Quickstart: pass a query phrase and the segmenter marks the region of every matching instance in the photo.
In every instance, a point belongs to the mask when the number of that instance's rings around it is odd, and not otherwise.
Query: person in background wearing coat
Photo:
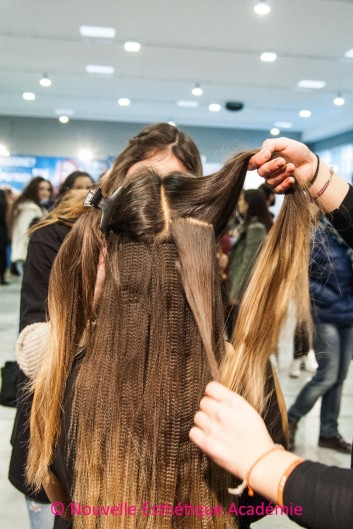
[[[23,276],[23,266],[26,259],[29,238],[27,233],[30,226],[33,222],[42,218],[47,211],[43,206],[51,200],[53,191],[51,183],[42,177],[38,176],[31,180],[18,198],[14,202],[11,214],[12,237],[11,262],[15,263],[19,274]]]
[[[9,285],[5,280],[5,274],[7,267],[7,249],[9,242],[7,219],[8,204],[7,203],[5,191],[2,189],[0,189],[0,285]]]
[[[310,267],[310,291],[314,324],[314,347],[318,368],[311,380],[304,386],[288,411],[289,431],[289,450],[295,450],[295,435],[299,420],[311,410],[319,398],[322,397],[321,405],[319,446],[332,449],[346,453],[351,453],[351,444],[345,441],[338,431],[338,419],[340,408],[343,384],[347,376],[350,363],[353,353],[353,252],[324,217],[315,231],[313,239],[313,246]]]
[[[238,212],[244,219],[239,232],[239,237],[235,242],[230,255],[229,266],[229,278],[230,286],[229,303],[232,307],[227,325],[228,336],[230,336],[235,323],[241,298],[250,277],[252,269],[258,253],[265,238],[273,223],[270,214],[268,210],[264,193],[260,190],[256,189],[249,189],[243,191],[239,199],[238,206]]]

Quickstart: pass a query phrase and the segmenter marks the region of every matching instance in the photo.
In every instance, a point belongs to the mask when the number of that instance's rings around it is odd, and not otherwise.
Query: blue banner
[[[87,172],[97,181],[101,174],[104,173],[111,164],[110,158],[106,160],[93,160],[89,162],[83,162],[75,158],[59,157],[49,157],[26,155],[15,155],[7,157],[0,157],[0,187],[8,186],[21,192],[32,178],[36,176],[41,176],[51,182],[56,192],[59,187],[68,175],[74,171],[79,170]]]

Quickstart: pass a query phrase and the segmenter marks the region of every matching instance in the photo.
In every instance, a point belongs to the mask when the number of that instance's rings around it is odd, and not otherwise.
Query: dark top
[[[309,461],[305,461],[294,469],[288,478],[284,490],[284,504],[289,506],[292,501],[294,505],[302,507],[302,514],[297,516],[290,513],[289,517],[298,524],[309,529],[352,529],[353,525],[353,470],[339,468]],[[339,209],[328,215],[330,221],[349,246],[353,249],[353,189],[350,185],[349,190]],[[353,469],[353,455],[351,465]]]
[[[62,223],[56,223],[47,226],[36,231],[30,238],[24,272],[21,293],[20,316],[20,332],[28,325],[46,320],[48,288],[49,286],[49,277],[54,260],[59,250],[64,239],[71,229]]]
[[[55,258],[64,239],[71,229],[59,222],[40,229],[33,234],[30,238],[24,272],[21,294],[20,317],[20,332],[28,325],[46,320],[48,288],[50,272]],[[9,480],[19,491],[39,502],[50,503],[43,489],[37,494],[32,493],[25,480],[25,469],[29,437],[29,427],[28,423],[31,409],[32,397],[24,394],[23,386],[28,380],[24,373],[20,371],[17,399],[17,411],[11,439],[12,449],[9,472]]]
[[[324,219],[314,233],[310,267],[310,293],[313,317],[314,321],[318,323],[331,323],[340,326],[352,325],[353,319],[353,268],[352,251],[334,228]]]

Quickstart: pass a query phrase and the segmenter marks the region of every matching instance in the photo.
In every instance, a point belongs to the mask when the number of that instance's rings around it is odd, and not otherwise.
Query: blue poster
[[[58,157],[49,157],[26,155],[15,155],[7,157],[0,157],[0,187],[10,187],[19,192],[21,192],[32,178],[36,176],[41,176],[51,182],[56,192],[59,187],[68,175],[74,171],[79,170],[87,172],[97,181],[101,174],[105,172],[110,165],[109,160],[94,160],[87,162],[82,162],[76,158]]]

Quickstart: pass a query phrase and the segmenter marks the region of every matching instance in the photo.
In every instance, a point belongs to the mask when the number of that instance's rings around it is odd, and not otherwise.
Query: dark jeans
[[[353,351],[353,325],[343,326],[329,323],[315,324],[314,347],[318,368],[316,373],[300,392],[293,405],[289,408],[288,417],[293,420],[299,419],[310,411],[318,399],[322,396],[320,420],[320,435],[327,437],[335,436],[338,432],[338,422],[343,384],[347,375]]]

